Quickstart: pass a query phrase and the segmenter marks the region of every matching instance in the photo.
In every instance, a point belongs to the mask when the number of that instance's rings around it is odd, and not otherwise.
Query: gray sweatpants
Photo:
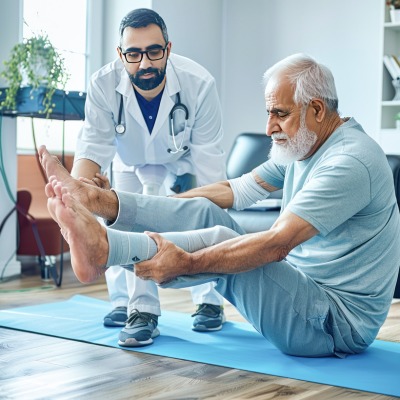
[[[349,324],[324,289],[308,276],[285,261],[268,264],[247,272],[235,274],[202,274],[182,276],[162,286],[177,288],[187,287],[212,281],[216,282],[216,290],[225,298],[267,339],[283,352],[294,355],[316,357],[336,355],[342,357],[347,354],[362,352],[367,346],[358,334]],[[118,218],[107,230],[110,249],[107,266],[122,265],[132,269],[132,264],[149,259],[157,253],[156,243],[142,232],[145,230],[157,232],[186,251],[192,252],[246,233],[227,213],[205,198],[186,199],[150,196],[121,192],[117,192],[120,207]]]

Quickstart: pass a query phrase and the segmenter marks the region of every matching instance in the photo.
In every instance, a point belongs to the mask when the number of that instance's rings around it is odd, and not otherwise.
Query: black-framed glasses
[[[163,48],[155,48],[145,51],[132,51],[122,52],[122,51],[121,47],[120,49],[123,55],[128,63],[139,63],[143,60],[143,55],[146,54],[146,57],[151,61],[156,61],[161,59],[164,57],[168,44]]]

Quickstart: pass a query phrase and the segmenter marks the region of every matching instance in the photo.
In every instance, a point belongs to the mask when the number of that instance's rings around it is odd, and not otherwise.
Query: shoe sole
[[[213,327],[211,328],[204,325],[200,325],[192,326],[192,330],[202,332],[213,331],[217,331],[221,330],[223,325],[226,321],[226,319],[225,315],[223,315],[221,323],[222,324],[217,327]]]
[[[192,330],[201,332],[212,331],[218,331],[222,329],[222,325],[213,328],[209,328],[203,325],[192,326]]]
[[[138,341],[134,338],[128,338],[124,341],[122,341],[118,340],[118,345],[125,347],[140,347],[149,345],[153,343],[153,338],[157,338],[160,334],[160,332],[157,327],[153,332],[151,338],[145,341]]]

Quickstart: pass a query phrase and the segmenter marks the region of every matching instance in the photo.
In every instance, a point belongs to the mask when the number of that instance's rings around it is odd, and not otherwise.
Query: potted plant
[[[387,0],[386,3],[387,6],[389,6],[390,16],[391,22],[400,22],[400,0]]]
[[[30,38],[24,39],[22,43],[18,43],[12,48],[9,60],[4,62],[5,68],[0,74],[7,81],[8,85],[2,98],[0,105],[0,109],[17,110],[17,96],[21,87],[31,87],[30,96],[35,96],[35,91],[39,88],[46,88],[42,103],[43,109],[38,112],[45,114],[47,118],[52,111],[52,98],[56,89],[64,89],[66,83],[69,77],[64,64],[64,59],[54,47],[46,34],[41,33]]]

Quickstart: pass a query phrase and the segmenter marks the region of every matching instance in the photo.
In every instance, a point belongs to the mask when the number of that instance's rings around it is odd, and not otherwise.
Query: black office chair
[[[387,155],[387,157],[388,161],[393,173],[394,184],[395,190],[395,194],[397,199],[397,203],[400,210],[400,156],[398,155]],[[399,275],[395,289],[394,296],[394,298],[400,298],[400,275]],[[398,240],[400,239],[399,237]]]
[[[241,133],[236,138],[227,159],[227,175],[228,179],[236,178],[253,170],[253,169],[267,160],[272,142],[271,138],[265,134],[259,133]],[[247,233],[253,233],[269,229],[278,217],[280,212],[280,206],[275,206],[264,212],[253,209],[247,209],[240,211],[229,209],[228,211],[232,218],[236,220]],[[282,199],[282,190],[278,190],[270,195],[270,199]]]
[[[240,176],[244,173],[251,171],[255,167],[267,160],[272,141],[266,134],[256,133],[242,133],[235,139],[227,160],[227,175],[229,179],[235,178]]]

